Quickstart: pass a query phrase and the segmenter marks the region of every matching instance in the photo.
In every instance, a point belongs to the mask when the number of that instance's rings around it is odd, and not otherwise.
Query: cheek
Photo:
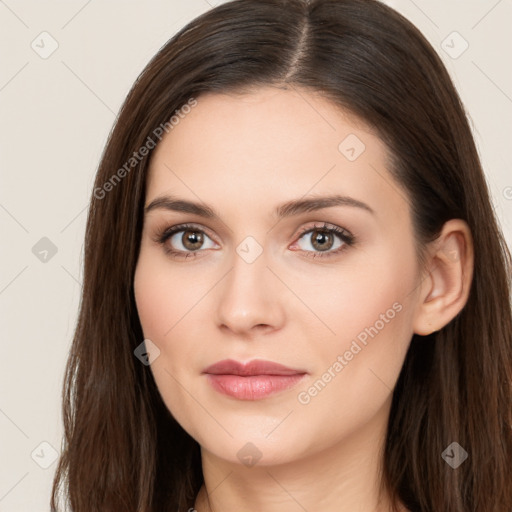
[[[388,400],[398,377],[413,333],[412,324],[414,299],[413,294],[416,272],[414,250],[399,254],[390,247],[386,247],[378,254],[372,251],[372,262],[361,262],[323,280],[325,293],[322,298],[316,295],[312,296],[323,321],[334,333],[327,332],[315,347],[317,362],[314,376],[301,391],[298,401],[309,416],[325,417],[327,413],[336,425],[355,426],[363,423],[375,414]],[[337,428],[333,427],[334,436]]]
[[[188,373],[194,365],[194,344],[182,342],[187,340],[187,313],[198,300],[197,295],[199,291],[182,278],[181,281],[179,271],[173,271],[166,261],[158,255],[142,250],[137,265],[134,278],[134,292],[138,314],[145,339],[151,340],[160,350],[159,356],[151,363],[150,368],[163,401],[168,409],[180,424],[193,436],[197,438],[200,434],[196,427],[201,424],[202,418],[199,411],[194,413],[196,407],[189,394],[183,392],[183,383],[187,382]],[[187,385],[188,389],[195,395],[199,392]]]
[[[379,280],[374,279],[367,274],[361,275],[354,274],[342,282],[329,293],[329,301],[325,301],[324,318],[334,332],[333,338],[338,348],[342,349],[353,340],[358,340],[362,346],[367,346],[372,339],[381,339],[393,344],[395,337],[391,334],[402,325],[404,318],[406,291],[407,287],[395,281],[391,276],[388,268],[385,276],[379,276]],[[335,281],[331,286],[336,285]]]
[[[333,347],[338,351],[348,349],[352,340],[357,339],[363,344],[373,339],[386,341],[387,344],[400,344],[408,335],[408,329],[402,329],[410,323],[407,304],[414,289],[416,277],[414,249],[397,253],[392,244],[369,248],[362,257],[360,253],[341,262],[338,268],[329,269],[321,268],[297,274],[294,278],[294,290],[308,305],[313,315],[306,315],[302,321],[319,327],[317,338],[320,334],[323,341],[316,349],[332,356]],[[323,328],[317,321],[323,322]]]
[[[151,368],[160,389],[168,390],[175,385],[171,375],[181,378],[185,368],[195,360],[193,353],[195,346],[190,341],[195,336],[191,335],[189,316],[204,290],[198,289],[197,285],[183,277],[179,270],[173,269],[165,259],[148,251],[148,254],[141,253],[134,277],[134,293],[138,314],[145,339],[151,340],[158,348],[160,352],[159,357],[151,364]],[[165,395],[172,396],[167,390]]]
[[[134,279],[134,294],[139,318],[146,338],[164,341],[171,338],[174,329],[199,299],[204,291],[197,280],[188,279],[180,269],[169,264],[161,255],[142,250],[136,269]]]
[[[139,317],[143,330],[145,338],[154,339],[158,339],[162,338],[164,334],[172,325],[172,315],[176,308],[176,295],[166,292],[170,284],[165,272],[158,272],[158,266],[152,265],[151,261],[141,258],[137,266],[134,279],[134,291],[136,304]]]

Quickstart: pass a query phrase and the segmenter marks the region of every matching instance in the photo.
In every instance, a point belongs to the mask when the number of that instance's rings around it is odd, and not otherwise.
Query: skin
[[[161,141],[153,154],[148,175],[145,206],[165,194],[208,205],[220,215],[218,219],[158,208],[147,211],[134,283],[137,307],[145,338],[151,340],[161,351],[150,367],[165,404],[184,429],[200,444],[205,483],[197,498],[195,510],[290,512],[321,510],[328,512],[382,512],[390,509],[387,492],[379,493],[382,450],[392,395],[413,333],[426,335],[445,326],[465,305],[472,275],[473,249],[469,229],[462,220],[447,221],[439,238],[429,246],[427,268],[419,268],[407,195],[387,170],[387,148],[371,129],[311,91],[267,87],[243,94],[205,94],[198,98],[198,104]],[[228,358],[244,362],[254,359],[268,360],[307,371],[306,377],[294,387],[258,401],[237,400],[214,391],[201,372],[212,363]],[[278,219],[273,210],[287,201],[337,194],[350,197],[366,203],[374,212],[352,206],[333,206]],[[182,231],[162,245],[156,241],[159,230],[187,221],[207,233],[196,257],[174,258],[165,252],[164,246],[187,252]],[[337,254],[332,253],[344,243],[333,234],[323,251],[313,244],[315,233],[300,234],[303,228],[321,227],[326,223],[346,229],[356,238],[356,243]],[[337,373],[331,367],[366,328],[378,325],[377,332]],[[337,147],[351,133],[366,145],[364,151],[352,162]],[[237,251],[237,247],[250,235],[263,252],[249,264]],[[313,397],[307,391],[331,368],[331,380]],[[260,458],[251,466],[236,455],[249,442],[246,452]],[[299,402],[299,393],[310,398],[308,403]],[[400,307],[392,319],[385,312]],[[241,244],[253,256],[254,246]]]

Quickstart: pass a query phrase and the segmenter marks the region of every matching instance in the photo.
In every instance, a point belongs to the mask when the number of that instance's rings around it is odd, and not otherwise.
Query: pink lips
[[[292,387],[304,377],[307,372],[289,368],[273,362],[260,360],[254,360],[244,364],[228,359],[216,363],[210,366],[203,371],[207,376],[207,380],[213,388],[219,392],[241,400],[258,400]]]

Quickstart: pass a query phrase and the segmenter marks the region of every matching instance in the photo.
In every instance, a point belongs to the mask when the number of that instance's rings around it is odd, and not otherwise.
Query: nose
[[[219,285],[216,306],[217,325],[223,330],[241,336],[249,337],[259,333],[268,333],[283,327],[285,319],[284,300],[285,291],[283,285],[271,270],[267,266],[266,252],[264,251],[255,261],[249,263],[235,251],[233,255],[231,269]]]

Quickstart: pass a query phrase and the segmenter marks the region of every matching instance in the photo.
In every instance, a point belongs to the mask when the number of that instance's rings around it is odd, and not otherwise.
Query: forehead
[[[404,202],[404,193],[398,189],[387,169],[388,161],[388,149],[375,132],[359,119],[315,93],[295,88],[283,89],[267,87],[243,94],[203,94],[197,98],[197,105],[181,115],[177,124],[164,136],[152,155],[147,184],[147,195],[149,200],[159,194],[179,192],[189,198],[212,198],[219,208],[234,202],[247,208],[252,204],[257,207],[311,194],[343,193],[377,205],[391,200]]]

